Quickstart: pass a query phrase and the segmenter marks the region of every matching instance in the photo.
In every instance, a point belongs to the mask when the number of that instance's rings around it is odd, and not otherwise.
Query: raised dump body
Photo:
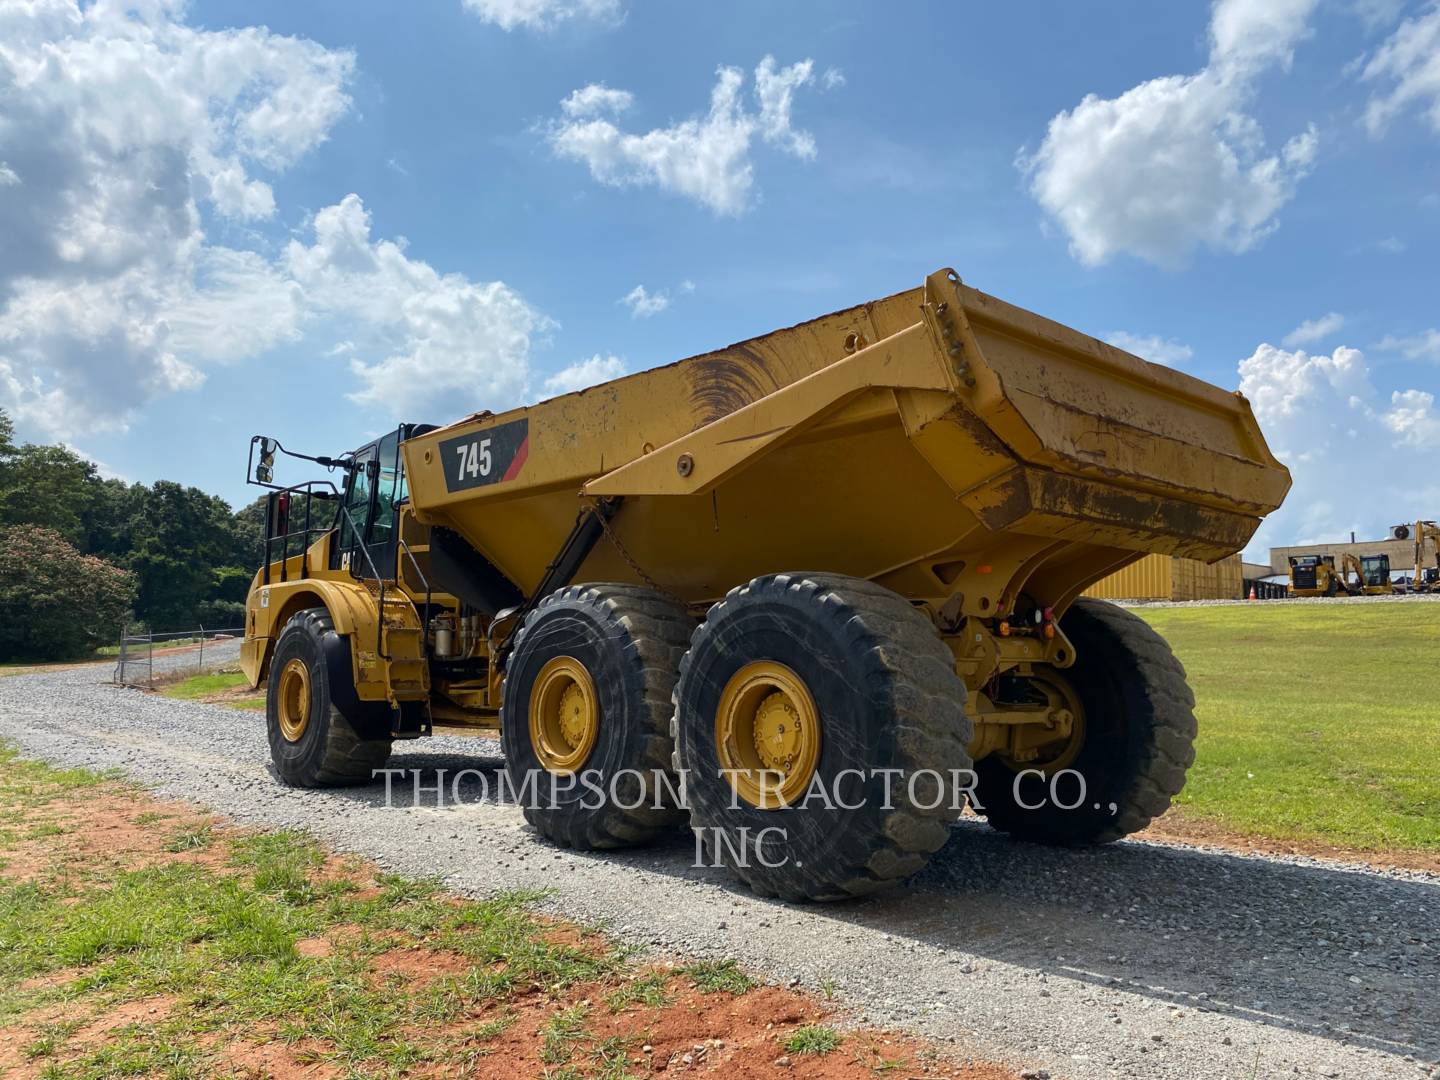
[[[937,271],[920,287],[717,351],[503,414],[478,414],[444,428],[413,426],[352,454],[311,460],[344,468],[345,486],[328,497],[312,483],[272,493],[267,537],[277,556],[256,576],[242,660],[253,681],[269,678],[270,745],[281,779],[301,785],[364,781],[393,742],[444,726],[499,728],[514,788],[544,780],[549,797],[525,802],[526,819],[560,844],[590,848],[647,842],[688,819],[702,852],[764,893],[810,899],[858,895],[899,880],[923,865],[965,803],[1016,837],[1068,844],[1110,840],[1145,826],[1180,788],[1193,754],[1193,700],[1171,651],[1140,619],[1102,602],[1075,599],[1087,585],[1151,551],[1214,561],[1240,550],[1290,486],[1243,399],[964,286],[952,271]],[[279,445],[257,436],[264,484]]]
[[[1147,551],[1214,560],[1238,551],[1288,490],[1289,475],[1268,450],[1246,400],[961,285],[952,272],[939,272],[918,288],[717,351],[510,412],[474,417],[404,443],[416,520],[457,531],[526,595],[537,585],[575,521],[578,497],[627,499],[610,528],[624,550],[660,586],[692,602],[711,600],[756,575],[800,565],[871,579],[912,599],[943,602],[960,593],[966,615],[1003,615],[1024,591],[1044,606],[1061,607],[1088,584]],[[639,580],[616,543],[602,543],[577,570],[575,580]]]

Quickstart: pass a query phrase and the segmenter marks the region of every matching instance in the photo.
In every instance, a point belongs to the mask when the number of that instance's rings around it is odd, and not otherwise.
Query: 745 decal
[[[524,418],[440,442],[440,454],[447,490],[453,492],[513,479],[518,475],[528,455],[528,419]]]

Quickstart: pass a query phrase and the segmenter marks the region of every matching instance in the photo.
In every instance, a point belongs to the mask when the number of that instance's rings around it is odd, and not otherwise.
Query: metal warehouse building
[[[1237,554],[1212,565],[1195,560],[1160,554],[1148,554],[1139,560],[1091,586],[1083,595],[1104,599],[1185,601],[1211,599],[1239,599],[1242,595],[1242,560]]]

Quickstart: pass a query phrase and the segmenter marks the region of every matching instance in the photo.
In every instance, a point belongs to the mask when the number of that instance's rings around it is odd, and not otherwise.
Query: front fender
[[[352,580],[332,580],[312,577],[267,585],[256,583],[247,598],[246,634],[241,650],[241,668],[252,687],[258,687],[266,677],[274,644],[286,623],[300,611],[320,607],[327,609],[337,635],[350,639],[350,671],[352,683],[360,700],[385,700],[383,677],[374,666],[374,648],[379,618],[377,598],[367,587]]]

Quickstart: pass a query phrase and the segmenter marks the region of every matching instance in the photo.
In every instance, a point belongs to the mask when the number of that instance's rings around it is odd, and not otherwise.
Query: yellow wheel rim
[[[739,798],[753,807],[767,810],[784,808],[799,800],[807,791],[819,761],[822,733],[820,718],[813,699],[803,680],[789,667],[773,661],[756,661],[742,667],[727,683],[721,695],[715,723],[716,748],[720,766]]]
[[[1075,690],[1062,675],[1054,671],[1034,674],[1030,680],[1031,684],[1045,695],[1051,708],[1068,710],[1071,717],[1069,733],[1038,747],[1038,756],[1022,762],[1009,761],[1011,768],[1038,769],[1047,777],[1072,767],[1084,746],[1086,734],[1086,725],[1084,708]]]
[[[563,656],[548,661],[541,669],[532,688],[528,710],[528,721],[531,744],[540,763],[548,772],[559,774],[572,774],[586,762],[597,740],[599,724],[599,708],[593,681],[584,666],[573,657]]]
[[[311,699],[309,669],[303,659],[293,658],[286,662],[280,673],[277,695],[278,722],[283,737],[290,742],[299,742],[308,727]]]

